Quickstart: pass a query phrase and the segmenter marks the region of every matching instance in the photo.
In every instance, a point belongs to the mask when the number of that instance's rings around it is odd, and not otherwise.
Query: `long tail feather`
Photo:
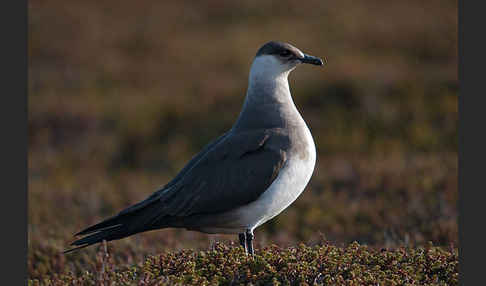
[[[67,253],[83,248],[102,241],[104,240],[109,241],[123,238],[138,232],[133,230],[127,230],[121,226],[116,227],[112,227],[108,229],[105,229],[90,235],[86,236],[71,243],[71,245],[78,247],[64,251],[64,253]]]
[[[120,239],[137,233],[161,227],[160,220],[161,215],[156,204],[149,204],[144,207],[131,212],[125,212],[121,213],[116,216],[107,219],[99,223],[89,227],[76,234],[76,236],[81,235],[87,235],[71,243],[71,245],[79,247],[66,250],[64,253],[68,253],[103,241],[104,240],[108,241]],[[159,225],[154,223],[159,222]]]

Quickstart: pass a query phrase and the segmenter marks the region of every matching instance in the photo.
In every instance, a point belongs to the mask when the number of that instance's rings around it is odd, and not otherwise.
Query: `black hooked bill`
[[[320,58],[305,54],[304,53],[304,57],[299,60],[303,63],[311,64],[321,66],[323,65],[323,61]]]

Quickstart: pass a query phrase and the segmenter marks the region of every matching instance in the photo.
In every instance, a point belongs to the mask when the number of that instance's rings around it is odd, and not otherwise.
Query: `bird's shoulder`
[[[203,158],[208,161],[235,159],[239,158],[245,154],[251,152],[264,148],[266,150],[271,151],[286,150],[290,144],[289,134],[283,128],[275,128],[271,129],[260,129],[241,131],[233,131],[227,136],[226,136],[209,150]]]

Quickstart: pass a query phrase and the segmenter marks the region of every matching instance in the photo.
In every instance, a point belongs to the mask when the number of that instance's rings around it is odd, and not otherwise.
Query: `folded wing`
[[[267,130],[255,130],[236,134],[230,133],[225,134],[208,145],[186,165],[174,179],[161,189],[154,193],[146,199],[122,211],[117,215],[88,228],[76,235],[83,235],[92,234],[71,243],[83,247],[105,240],[119,239],[139,232],[162,227],[171,227],[167,223],[175,218],[188,216],[221,213],[255,201],[271,184],[275,180],[286,161],[285,142],[285,136],[278,130]]]

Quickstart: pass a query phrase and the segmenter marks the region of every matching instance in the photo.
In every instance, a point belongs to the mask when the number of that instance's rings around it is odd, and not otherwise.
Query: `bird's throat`
[[[288,119],[300,117],[291,96],[288,80],[288,76],[289,72],[279,73],[281,74],[256,73],[251,69],[248,88],[244,104],[239,117],[232,129],[250,129],[263,126],[267,128],[278,127],[283,127],[289,125]]]

